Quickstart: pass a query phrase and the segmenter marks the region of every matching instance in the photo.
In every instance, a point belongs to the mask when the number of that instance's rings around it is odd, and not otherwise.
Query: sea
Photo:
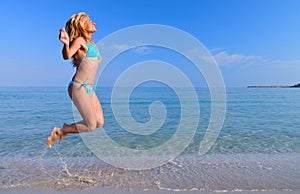
[[[57,190],[82,190],[93,187],[127,189],[182,191],[204,191],[215,192],[238,191],[300,191],[300,88],[226,88],[226,99],[214,102],[225,105],[224,117],[217,118],[217,122],[221,124],[219,129],[215,129],[214,138],[208,139],[209,149],[204,153],[199,153],[200,145],[202,145],[208,130],[213,111],[213,102],[209,88],[204,87],[196,88],[197,104],[182,103],[174,89],[165,87],[141,87],[134,89],[127,99],[112,99],[112,91],[119,89],[108,87],[99,87],[95,90],[101,102],[105,123],[103,127],[87,133],[67,135],[61,144],[57,140],[51,149],[46,147],[46,140],[53,127],[77,121],[76,110],[68,96],[65,87],[0,87],[0,189],[48,187]],[[186,117],[191,120],[186,125],[181,118]],[[182,106],[187,106],[189,115],[183,115],[186,113]],[[177,134],[180,124],[184,130]]]

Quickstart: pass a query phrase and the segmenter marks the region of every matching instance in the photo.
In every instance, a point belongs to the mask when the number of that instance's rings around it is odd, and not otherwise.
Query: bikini
[[[85,57],[80,58],[75,61],[74,64],[80,62],[86,58],[101,58],[100,52],[98,50],[94,45],[89,42],[87,42],[88,46],[88,49]],[[87,78],[82,82],[72,80],[68,85],[68,89],[71,84],[78,84],[86,88],[86,89],[88,96],[91,96],[93,91],[93,87],[96,85],[94,84],[88,84],[88,78]],[[89,85],[93,86],[91,87],[89,87]]]

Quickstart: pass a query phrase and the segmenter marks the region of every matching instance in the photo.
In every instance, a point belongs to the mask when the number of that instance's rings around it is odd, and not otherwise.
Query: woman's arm
[[[69,37],[64,28],[60,29],[60,33],[59,37],[60,41],[64,44],[62,51],[63,58],[66,60],[71,58],[82,46],[85,42],[85,40],[81,37],[76,38],[72,43],[70,47],[69,42]]]

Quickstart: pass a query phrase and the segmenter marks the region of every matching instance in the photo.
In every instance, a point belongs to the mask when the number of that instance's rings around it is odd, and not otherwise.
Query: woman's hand
[[[61,29],[60,30],[59,39],[63,44],[68,45],[69,43],[69,37],[65,29],[63,28]]]
[[[71,58],[79,49],[85,45],[84,48],[88,48],[87,47],[87,44],[85,39],[82,37],[77,37],[74,41],[73,39],[71,44],[70,46],[69,40],[69,36],[65,29],[63,28],[61,29],[60,30],[59,39],[64,45],[62,51],[63,58],[66,60]],[[88,49],[84,49],[86,50]]]

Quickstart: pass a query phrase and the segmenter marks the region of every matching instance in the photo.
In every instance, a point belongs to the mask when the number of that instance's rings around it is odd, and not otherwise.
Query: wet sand
[[[180,157],[157,168],[146,170],[127,170],[116,168],[104,163],[97,163],[98,160],[83,158],[84,162],[77,158],[76,161],[65,158],[64,165],[48,159],[43,161],[41,166],[41,161],[35,159],[32,163],[16,160],[5,160],[2,164],[2,171],[0,168],[0,185],[2,182],[2,188],[0,188],[0,194],[9,193],[13,194],[30,193],[36,194],[41,193],[46,194],[59,193],[57,194],[90,193],[109,193],[107,194],[131,193],[135,194],[142,193],[148,194],[191,193],[261,193],[265,194],[294,193],[300,193],[300,177],[299,170],[300,154],[265,154],[261,155],[255,154],[242,154],[222,155],[218,154],[216,155],[209,155],[201,157],[189,156]]]
[[[300,190],[288,191],[271,191],[273,190],[267,191],[264,190],[260,191],[254,191],[256,190],[250,191],[197,191],[175,191],[153,190],[130,190],[112,189],[96,188],[92,188],[84,190],[78,191],[61,191],[43,188],[39,189],[35,188],[30,189],[20,189],[0,190],[0,194],[28,194],[26,193],[35,194],[88,194],[176,194],[213,194],[217,193],[234,194],[299,194]]]

